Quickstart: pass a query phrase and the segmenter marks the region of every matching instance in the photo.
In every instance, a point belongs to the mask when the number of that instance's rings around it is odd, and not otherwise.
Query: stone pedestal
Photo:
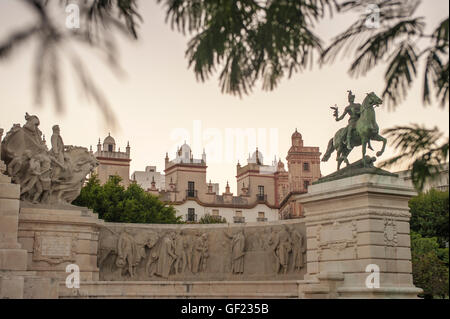
[[[27,253],[17,241],[20,187],[11,183],[10,178],[4,175],[0,171],[0,298],[23,298],[24,282],[24,277],[17,274],[17,272],[26,271],[27,261]]]
[[[321,281],[333,282],[336,298],[414,298],[422,291],[413,285],[412,275],[408,200],[416,194],[412,186],[396,176],[386,176],[371,174],[365,174],[332,181],[311,185],[307,193],[296,198],[304,206],[307,240],[307,274],[304,279],[317,279]],[[368,266],[379,270],[379,288],[371,288],[366,285],[366,280],[371,273],[366,271]]]
[[[28,256],[27,252],[18,241],[19,206],[20,186],[11,183],[10,178],[0,173],[0,298],[18,299],[25,298],[58,298],[58,282],[49,278],[41,278],[34,272],[27,270],[27,260]]]
[[[21,201],[18,239],[27,253],[28,270],[34,271],[38,276],[56,279],[60,281],[65,281],[68,275],[65,268],[70,264],[75,264],[80,268],[80,281],[96,281],[99,277],[99,271],[97,265],[97,249],[98,245],[99,221],[97,215],[87,209],[73,206],[47,207],[42,205],[33,205]]]

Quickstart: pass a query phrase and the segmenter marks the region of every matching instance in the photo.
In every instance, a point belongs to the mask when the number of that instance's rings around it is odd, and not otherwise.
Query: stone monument
[[[337,131],[333,138],[328,142],[327,150],[321,161],[327,161],[335,150],[337,153],[336,162],[338,171],[342,163],[350,164],[347,158],[354,147],[362,145],[362,167],[373,166],[373,161],[368,163],[366,155],[366,148],[372,149],[370,142],[372,140],[384,142],[382,148],[376,155],[381,156],[384,152],[387,140],[379,134],[379,128],[376,119],[374,108],[382,104],[382,101],[374,92],[368,93],[363,102],[362,105],[354,103],[355,96],[349,90],[349,99],[350,105],[346,107],[343,114],[339,117],[337,107],[332,107],[336,121],[341,121],[348,113],[350,118],[348,126]]]
[[[327,161],[334,150],[337,151],[338,171],[320,179],[308,188],[307,194],[297,196],[296,200],[304,206],[307,238],[307,278],[329,283],[328,288],[333,287],[332,296],[338,298],[414,298],[422,291],[413,285],[410,244],[409,213],[408,200],[417,193],[411,185],[396,175],[373,166],[376,158],[366,155],[366,145],[371,149],[370,140],[383,141],[382,149],[375,155],[382,156],[387,140],[378,134],[379,129],[375,119],[374,106],[380,105],[383,101],[372,92],[368,94],[361,105],[354,103],[354,95],[349,91],[349,105],[340,118],[337,108],[333,108],[336,120],[341,120],[346,114],[350,115],[349,126],[339,130],[329,142],[327,151],[322,160]],[[362,145],[362,159],[352,164],[348,162],[347,157],[351,150],[357,145]],[[342,162],[347,164],[347,168],[339,169]]]
[[[98,219],[96,215],[86,209],[69,205],[79,194],[86,177],[97,166],[97,161],[85,148],[64,145],[57,126],[53,126],[52,148],[49,152],[39,127],[40,123],[38,116],[25,114],[25,125],[15,124],[1,141],[4,130],[0,130],[0,270],[0,298],[58,298],[59,281],[67,277],[66,266],[72,262],[81,266],[81,278],[93,280],[98,279],[97,256]]]
[[[89,209],[69,205],[78,195],[87,175],[97,164],[93,155],[84,148],[64,145],[59,126],[54,126],[49,151],[39,129],[39,118],[26,113],[24,127],[15,124],[1,143],[0,180],[0,298],[416,298],[422,289],[414,287],[412,280],[408,200],[416,194],[412,186],[396,175],[374,167],[375,158],[366,154],[366,148],[372,149],[370,141],[382,141],[383,145],[377,156],[382,156],[386,141],[378,132],[374,108],[383,102],[373,93],[368,93],[362,104],[355,103],[353,94],[349,92],[349,105],[340,117],[337,107],[333,109],[337,121],[350,114],[349,125],[336,133],[329,143],[323,162],[336,150],[338,167],[336,172],[320,179],[308,188],[308,193],[293,196],[305,210],[304,218],[256,223],[201,225],[175,225],[106,223]],[[66,266],[76,264],[80,271],[80,287],[68,287]],[[351,165],[346,158],[357,145],[362,145],[362,158]],[[348,167],[339,168],[344,161]]]
[[[14,183],[20,185],[21,189],[20,197],[22,201],[43,204],[70,204],[79,194],[86,177],[98,164],[94,156],[85,148],[64,145],[58,124],[53,127],[53,134],[51,138],[52,150],[48,150],[39,128],[40,122],[37,116],[26,113],[25,118],[26,122],[21,128],[20,124],[15,124],[7,134],[2,142],[1,158],[7,166],[7,173]]]

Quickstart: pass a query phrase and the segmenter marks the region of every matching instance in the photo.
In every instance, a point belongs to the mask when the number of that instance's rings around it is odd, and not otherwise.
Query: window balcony
[[[267,220],[267,218],[263,217],[258,217],[257,220],[257,222],[266,222]]]
[[[245,223],[245,217],[239,216],[235,216],[233,217],[234,223]]]
[[[197,222],[197,214],[186,214],[185,217],[186,222]]]
[[[257,201],[260,202],[266,202],[267,200],[267,194],[257,194]]]
[[[186,190],[186,197],[189,198],[197,198],[197,190]]]

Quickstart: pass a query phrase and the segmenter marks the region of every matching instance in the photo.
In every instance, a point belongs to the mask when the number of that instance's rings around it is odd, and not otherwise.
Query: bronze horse
[[[336,161],[337,159],[337,169],[339,170],[342,163],[344,161],[348,167],[349,163],[347,158],[351,151],[356,146],[362,145],[363,166],[366,166],[365,158],[367,145],[371,150],[370,142],[371,140],[384,142],[383,143],[382,149],[376,153],[378,157],[382,155],[386,146],[387,140],[379,134],[379,128],[376,122],[376,119],[374,107],[380,105],[383,101],[373,92],[367,94],[362,104],[360,117],[357,121],[356,128],[352,134],[351,143],[352,148],[348,149],[345,142],[346,136],[346,128],[342,128],[336,132],[333,138],[329,140],[327,150],[322,159],[325,163],[329,159],[332,153],[336,150],[337,154]]]

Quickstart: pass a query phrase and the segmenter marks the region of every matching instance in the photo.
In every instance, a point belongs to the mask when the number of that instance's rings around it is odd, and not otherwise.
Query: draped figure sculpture
[[[233,274],[244,274],[244,267],[245,245],[245,239],[244,230],[240,229],[235,235],[231,236],[225,232],[224,233],[227,238],[231,240],[231,270]]]
[[[21,186],[21,200],[39,204],[70,204],[79,194],[87,175],[92,172],[98,163],[94,156],[85,147],[65,146],[60,135],[60,129],[58,125],[53,125],[53,134],[51,140],[52,149],[49,151],[42,133],[39,128],[40,121],[37,116],[26,113],[25,118],[26,122],[22,127],[18,124],[14,124],[1,143],[1,158],[7,166],[6,172],[11,178],[13,182]]]

